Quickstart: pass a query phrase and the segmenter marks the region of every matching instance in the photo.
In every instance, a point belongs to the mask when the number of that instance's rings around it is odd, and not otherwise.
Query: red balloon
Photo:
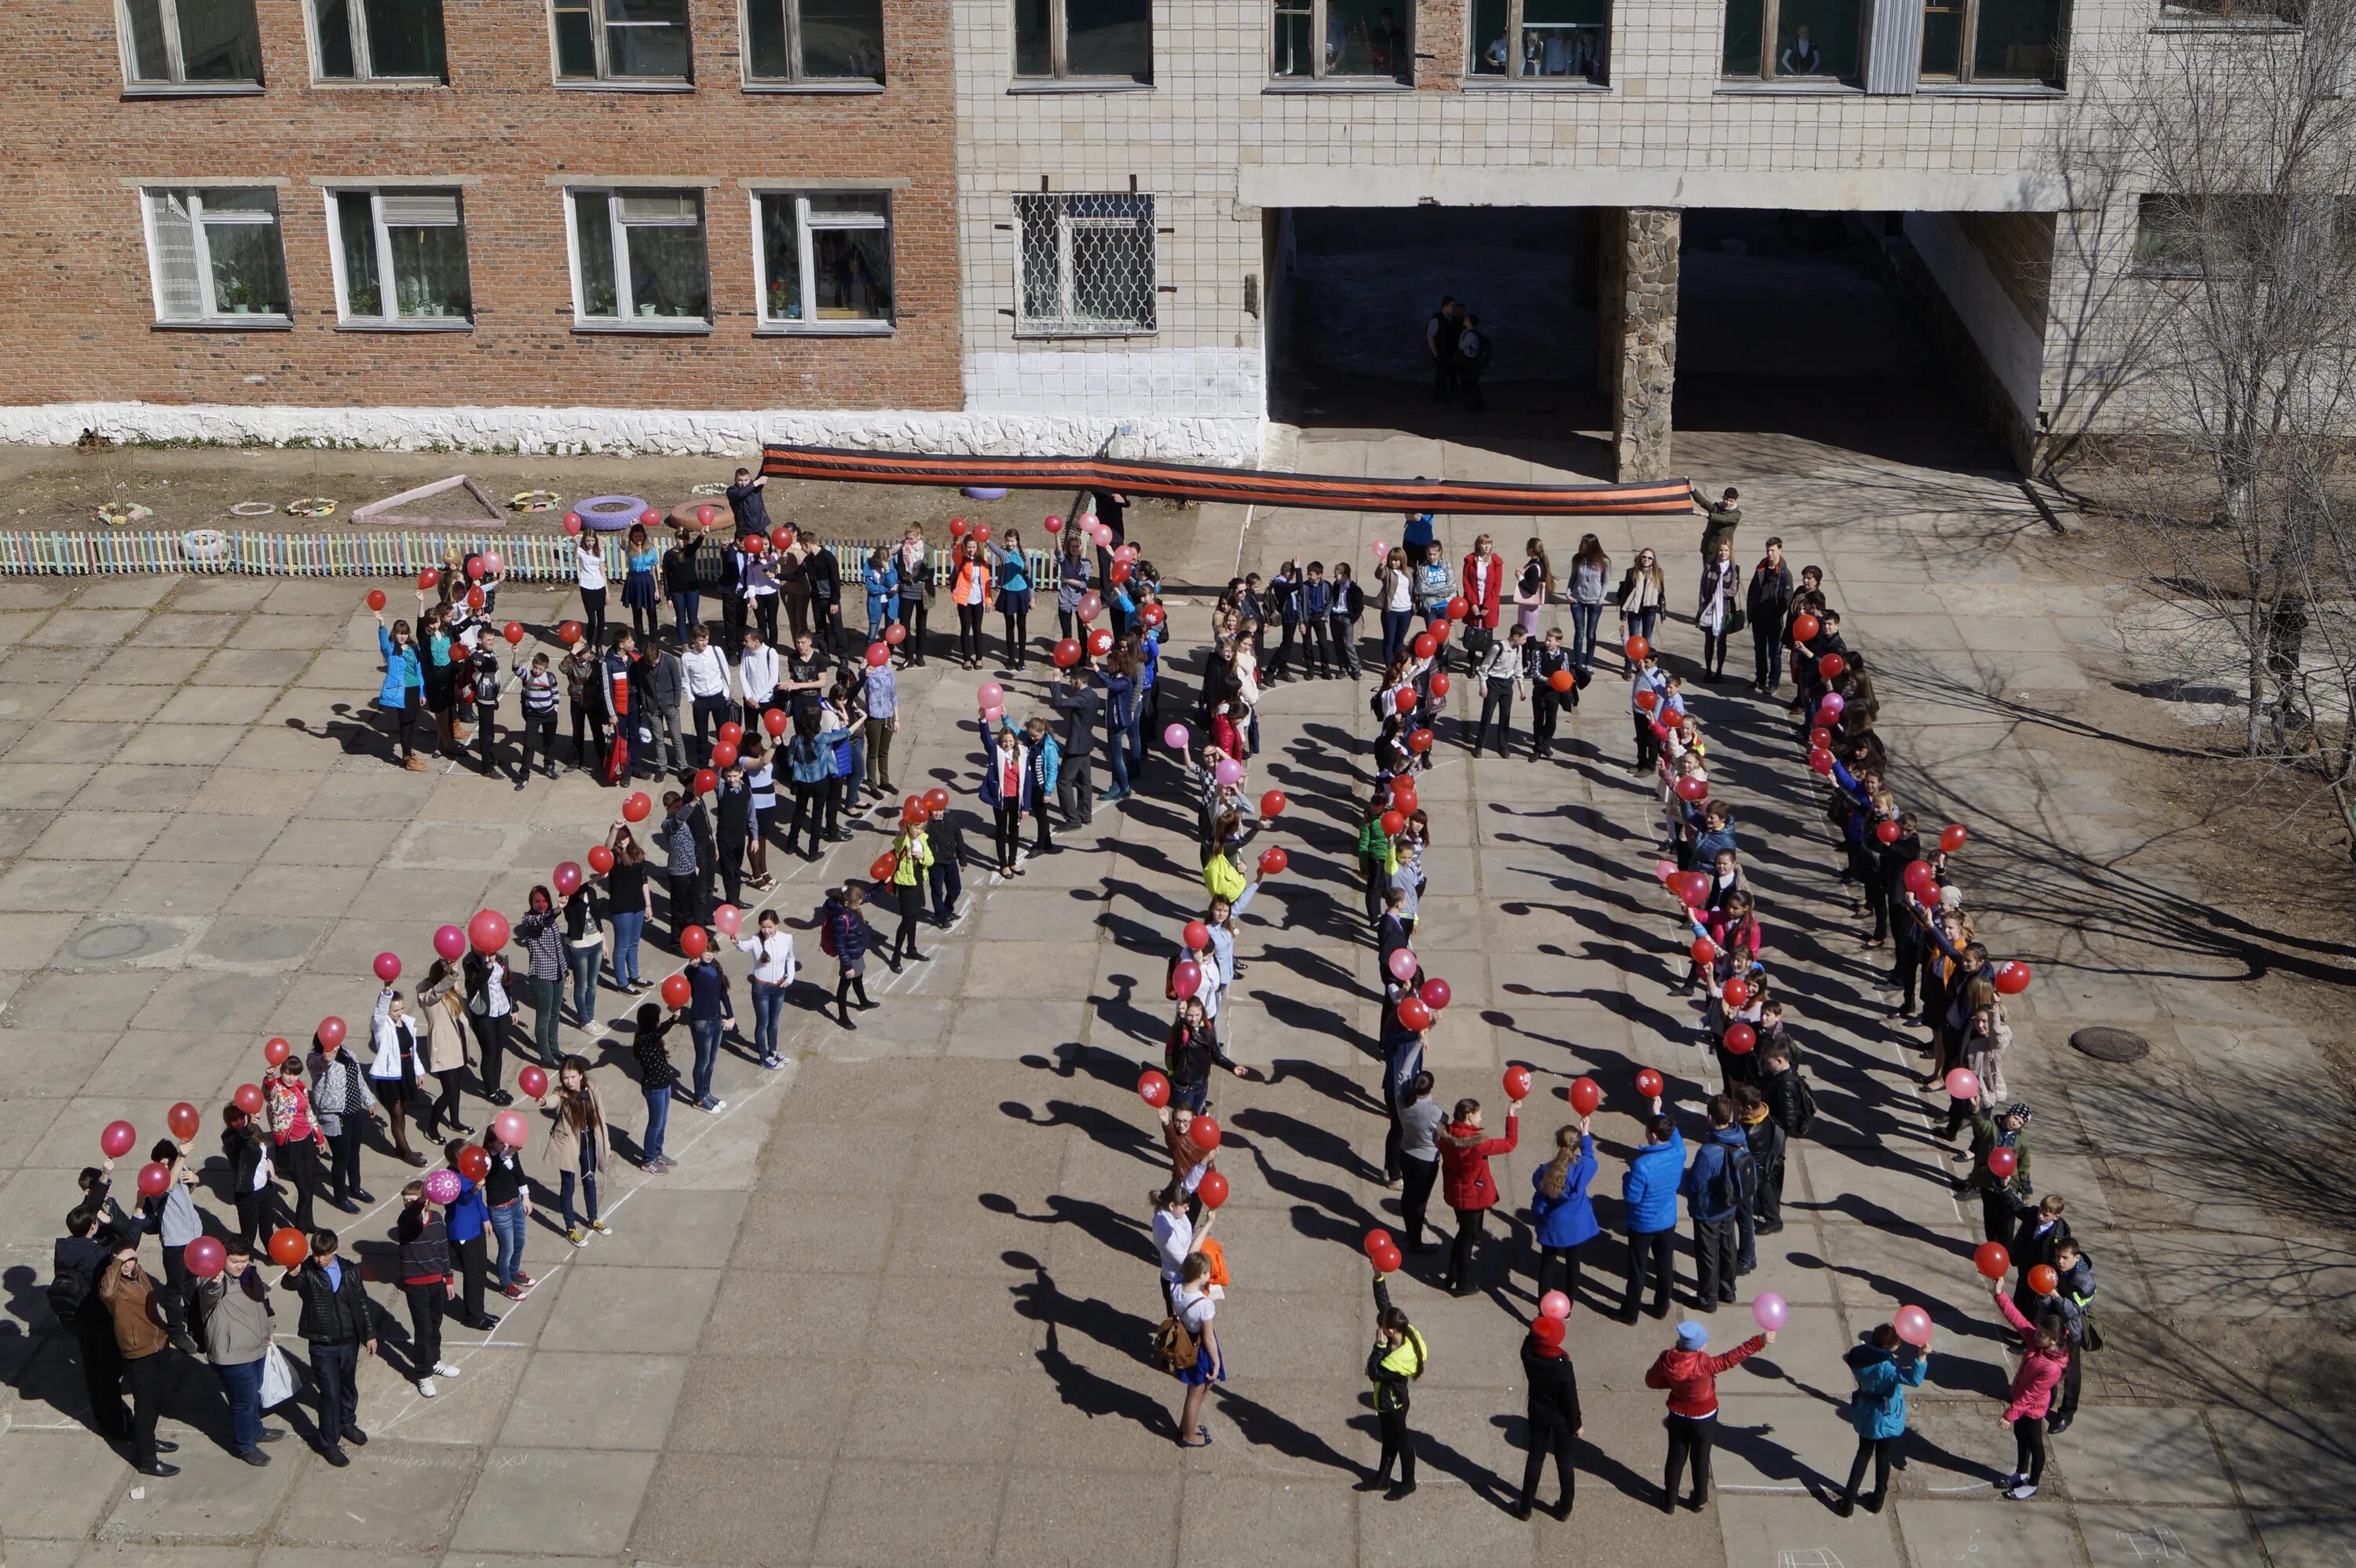
[[[1394,707],[1396,711],[1403,714],[1413,710],[1417,703],[1417,694],[1411,687],[1402,688],[1394,695]]]
[[[1374,1267],[1386,1274],[1395,1272],[1403,1266],[1403,1255],[1396,1244],[1387,1242],[1382,1250],[1372,1258]]]
[[[869,644],[865,653],[865,660],[870,667],[880,668],[888,663],[891,656],[889,646],[882,641]]]
[[[797,536],[792,528],[780,526],[772,528],[766,538],[771,547],[781,552],[792,549]]]
[[[559,643],[569,648],[583,640],[584,628],[578,621],[568,620],[558,625],[557,634]]]
[[[485,564],[480,557],[475,557],[467,560],[465,564],[465,572],[469,581],[479,581],[485,574]]]
[[[769,553],[769,541],[766,536],[759,534],[747,534],[736,542],[736,548],[748,555],[766,555]]]
[[[519,645],[526,635],[525,627],[519,622],[510,622],[506,624],[502,629],[502,636],[512,645]]]
[[[1139,618],[1148,629],[1158,629],[1164,622],[1167,614],[1158,603],[1147,603],[1139,613]]]
[[[1987,1163],[1990,1173],[2002,1179],[2009,1179],[2018,1171],[2019,1158],[2017,1150],[2009,1147],[1997,1147],[1988,1150]]]
[[[1276,817],[1282,814],[1288,804],[1287,798],[1281,791],[1270,790],[1264,793],[1260,799],[1259,807],[1261,815],[1268,817]]]
[[[236,1108],[249,1116],[259,1114],[262,1109],[264,1099],[262,1090],[255,1084],[246,1083],[239,1086],[232,1093],[231,1100]]]
[[[2040,1296],[2053,1296],[2059,1292],[2059,1273],[2052,1265],[2040,1264],[2031,1266],[2027,1272],[2027,1282],[2032,1293]]]
[[[1681,799],[1688,803],[1697,803],[1706,798],[1708,793],[1708,784],[1705,779],[1697,775],[1687,774],[1678,777],[1673,786],[1675,794]]]
[[[1407,817],[1396,808],[1384,811],[1379,820],[1379,825],[1386,835],[1396,837],[1402,831],[1407,824]]]
[[[1411,1031],[1420,1031],[1430,1027],[1433,1020],[1432,1010],[1417,996],[1409,996],[1399,1003],[1397,1011],[1401,1025]]]
[[[1408,743],[1410,750],[1419,754],[1428,752],[1435,742],[1436,738],[1433,731],[1427,728],[1419,728],[1408,733]]]
[[[528,1064],[519,1070],[518,1075],[518,1085],[527,1096],[537,1099],[544,1095],[548,1090],[548,1074],[544,1069],[535,1064]]]
[[[175,1138],[185,1142],[194,1137],[200,1125],[199,1114],[194,1105],[187,1103],[177,1103],[172,1106],[167,1114],[167,1126]]]
[[[1116,560],[1112,563],[1108,575],[1111,581],[1116,584],[1125,582],[1130,576],[1133,569],[1128,561]]]
[[[1108,654],[1113,646],[1113,636],[1111,632],[1105,628],[1096,628],[1089,632],[1087,641],[1087,647],[1090,655],[1100,657]]]
[[[1935,869],[1927,862],[1919,859],[1909,862],[1901,873],[1903,886],[1919,900],[1927,900],[1932,897],[1937,885]]]
[[[1974,1256],[1975,1266],[1978,1273],[1991,1280],[2001,1280],[2010,1270],[2010,1260],[2008,1249],[2000,1243],[1989,1240],[1976,1248]]]
[[[1377,1227],[1367,1232],[1363,1240],[1362,1248],[1370,1260],[1379,1264],[1382,1256],[1387,1252],[1397,1252],[1396,1243],[1387,1230]]]
[[[712,768],[703,768],[694,774],[692,785],[694,795],[701,795],[711,793],[718,787],[719,780],[717,773]]]
[[[905,641],[907,635],[905,626],[896,620],[887,624],[882,639],[887,644],[894,646],[901,645]]]
[[[385,952],[377,955],[372,965],[374,972],[380,980],[388,985],[397,980],[402,971],[401,962],[396,954]]]
[[[1964,848],[1968,839],[1968,832],[1963,825],[1952,824],[1942,829],[1939,840],[1940,848],[1946,853],[1953,854]]]
[[[2033,977],[2029,965],[2017,960],[2011,960],[1998,965],[1993,980],[1994,987],[2001,995],[2016,995],[2029,988]]]
[[[487,955],[497,953],[508,944],[510,934],[509,922],[498,912],[486,909],[478,912],[468,923],[467,933],[469,942],[476,953]]]
[[[1217,1123],[1209,1115],[1198,1115],[1192,1119],[1187,1133],[1189,1139],[1200,1149],[1206,1152],[1215,1150],[1221,1143],[1221,1131]]]
[[[591,847],[585,858],[591,870],[598,874],[609,872],[616,863],[615,852],[608,845],[601,844]]]
[[[658,528],[663,521],[662,513],[652,507],[648,507],[640,514],[638,519],[639,524],[649,529]]]
[[[1722,988],[1721,997],[1727,1007],[1738,1009],[1746,1005],[1750,999],[1750,987],[1746,979],[1739,975],[1728,978]]]
[[[1708,873],[1697,871],[1677,872],[1675,887],[1681,901],[1692,908],[1701,908],[1707,903],[1711,889],[1711,879]]]
[[[460,1174],[468,1179],[479,1183],[488,1173],[491,1163],[487,1150],[477,1145],[469,1145],[462,1149],[456,1163]]]
[[[1895,820],[1886,819],[1876,824],[1874,831],[1878,841],[1886,846],[1894,844],[1902,836],[1903,830],[1901,824]]]
[[[664,1003],[674,1008],[684,1008],[691,998],[691,985],[683,975],[672,975],[661,983],[660,994]]]
[[[291,1053],[290,1042],[282,1038],[274,1038],[265,1042],[264,1054],[266,1063],[273,1068],[280,1067]]]
[[[1420,1000],[1436,1013],[1445,1008],[1452,999],[1452,989],[1445,979],[1434,978],[1426,981],[1419,990]]]
[[[1451,689],[1451,677],[1444,672],[1432,674],[1430,679],[1430,688],[1434,699],[1444,699]]]
[[[717,731],[718,742],[731,746],[741,746],[744,732],[743,725],[734,720],[722,723]]]
[[[310,1253],[305,1235],[299,1230],[289,1226],[280,1228],[272,1233],[268,1244],[268,1253],[273,1261],[281,1266],[290,1269],[300,1265]],[[487,1159],[484,1168],[487,1171]]]
[[[689,925],[680,933],[679,944],[682,953],[691,959],[702,957],[709,950],[709,934],[701,925]]]
[[[108,1124],[102,1131],[100,1144],[102,1152],[108,1158],[119,1158],[129,1151],[136,1142],[135,1127],[127,1121],[117,1120]]]
[[[773,738],[782,737],[788,723],[787,717],[781,709],[772,708],[765,709],[762,720],[764,729]]]
[[[1659,704],[1659,697],[1656,691],[1648,687],[1635,692],[1633,699],[1639,709],[1648,713],[1654,711]]]
[[[886,880],[893,875],[895,868],[894,856],[887,852],[871,864],[870,880],[880,882]]]
[[[950,795],[945,788],[936,786],[925,791],[922,800],[927,813],[937,816],[947,811],[950,804]]]
[[[1831,729],[1820,726],[1810,729],[1808,745],[1811,752],[1821,750],[1828,751],[1833,738]]]
[[[523,1114],[513,1110],[503,1110],[493,1118],[493,1135],[504,1145],[511,1148],[522,1148],[528,1139],[528,1123]]]
[[[1289,855],[1282,848],[1272,847],[1263,852],[1258,860],[1259,869],[1265,877],[1281,874],[1289,866]]]
[[[1665,1088],[1665,1079],[1659,1072],[1648,1068],[1640,1070],[1635,1076],[1635,1086],[1639,1094],[1648,1099],[1662,1094]]]
[[[1552,690],[1558,694],[1569,692],[1577,683],[1573,673],[1567,669],[1554,671],[1548,677],[1548,683]]]
[[[1229,1181],[1222,1173],[1213,1170],[1205,1173],[1198,1185],[1197,1193],[1205,1208],[1215,1211],[1223,1205],[1229,1194]]]
[[[1059,667],[1069,668],[1076,665],[1083,656],[1082,645],[1076,638],[1066,637],[1056,643],[1054,649],[1054,661]]]
[[[1157,1070],[1146,1069],[1138,1081],[1137,1091],[1141,1100],[1150,1106],[1158,1108],[1167,1103],[1171,1093],[1171,1085],[1166,1075]]]
[[[1581,1116],[1590,1116],[1600,1105],[1602,1095],[1601,1086],[1591,1078],[1582,1076],[1573,1082],[1569,1090],[1569,1099],[1575,1112]]]
[[[583,530],[584,524],[577,512],[567,512],[561,522],[563,529],[568,535],[578,536]]]
[[[954,517],[948,521],[948,530],[953,538],[962,538],[967,531],[967,520],[961,517]]]
[[[1534,1077],[1527,1067],[1520,1064],[1509,1064],[1503,1073],[1502,1088],[1509,1100],[1518,1101],[1528,1098]]]
[[[1837,679],[1845,671],[1847,664],[1842,656],[1837,653],[1826,653],[1816,662],[1819,674],[1826,680]]]
[[[1836,760],[1829,749],[1815,748],[1809,752],[1806,761],[1808,767],[1819,775],[1830,775],[1834,768]]]
[[[1449,620],[1461,621],[1467,617],[1471,608],[1469,601],[1461,594],[1450,600],[1446,607]]]
[[[371,589],[366,595],[367,607],[372,612],[381,612],[387,605],[387,597],[383,591]]]
[[[466,596],[466,602],[469,608],[479,611],[485,607],[487,602],[486,592],[478,586],[469,588]]]
[[[560,862],[553,869],[552,879],[556,891],[561,895],[569,897],[578,890],[584,879],[582,867],[575,861]]]
[[[1641,661],[1648,656],[1651,651],[1648,641],[1643,635],[1631,635],[1623,645],[1623,654],[1632,662]]]
[[[170,1168],[163,1162],[151,1162],[142,1167],[136,1179],[137,1190],[144,1196],[152,1198],[163,1194],[171,1183]]]
[[[1708,936],[1697,936],[1692,944],[1689,952],[1696,965],[1706,965],[1713,962],[1718,951],[1716,944]]]
[[[1727,1051],[1731,1054],[1740,1055],[1750,1053],[1756,1046],[1756,1031],[1748,1023],[1737,1022],[1729,1026],[1724,1034],[1723,1042]]]
[[[1182,933],[1184,944],[1189,950],[1199,951],[1209,946],[1210,937],[1209,927],[1205,922],[1198,920],[1187,923]]]
[[[1790,627],[1791,635],[1794,642],[1804,644],[1813,641],[1821,630],[1821,622],[1814,613],[1803,613],[1793,619]]]
[[[648,816],[652,808],[652,803],[648,795],[641,792],[632,794],[623,802],[621,813],[625,820],[631,823],[641,822]]]
[[[1438,650],[1440,641],[1429,632],[1416,635],[1411,645],[1415,656],[1420,659],[1430,659]]]
[[[420,571],[417,580],[417,587],[422,592],[432,592],[439,586],[440,575],[438,570],[429,567]]]
[[[711,763],[714,768],[723,771],[736,765],[740,756],[739,749],[735,744],[723,741],[716,741],[712,749]]]
[[[199,1279],[209,1279],[220,1275],[225,1266],[226,1257],[225,1246],[219,1239],[207,1235],[188,1243],[183,1252],[184,1265],[191,1275]]]

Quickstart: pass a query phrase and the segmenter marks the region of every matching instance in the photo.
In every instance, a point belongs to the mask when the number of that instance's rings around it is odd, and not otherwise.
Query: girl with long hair
[[[598,1179],[609,1172],[611,1158],[610,1137],[600,1098],[591,1078],[592,1063],[577,1053],[562,1056],[556,1082],[540,1102],[541,1109],[551,1113],[551,1125],[545,1146],[548,1157],[558,1172],[561,1209],[566,1239],[576,1248],[586,1245],[589,1232],[608,1235],[611,1230],[599,1217]],[[574,1203],[576,1184],[585,1199],[585,1230],[576,1221]]]
[[[1537,1279],[1540,1295],[1558,1288],[1576,1305],[1580,1271],[1580,1249],[1600,1232],[1587,1189],[1599,1168],[1587,1116],[1558,1129],[1553,1157],[1535,1173],[1531,1209],[1540,1256]]]

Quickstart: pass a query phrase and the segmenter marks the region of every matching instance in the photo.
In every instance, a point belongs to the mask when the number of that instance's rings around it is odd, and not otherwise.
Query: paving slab
[[[653,1453],[577,1449],[540,1450],[495,1447],[487,1454],[449,1545],[456,1552],[488,1551],[525,1553],[609,1553],[623,1551],[658,1459]]]

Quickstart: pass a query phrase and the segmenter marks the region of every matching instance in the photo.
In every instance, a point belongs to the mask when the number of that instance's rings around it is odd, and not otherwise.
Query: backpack
[[[73,1269],[60,1269],[46,1289],[47,1300],[54,1317],[59,1325],[70,1328],[91,1294],[92,1283],[88,1272]]]
[[[1713,1196],[1720,1199],[1727,1207],[1748,1210],[1754,1201],[1757,1183],[1756,1161],[1747,1149],[1730,1154],[1720,1168],[1720,1176],[1714,1187]]]
[[[829,917],[827,910],[822,907],[818,915],[820,950],[825,956],[839,957],[835,938],[833,923]]]
[[[496,660],[477,667],[472,684],[475,700],[479,704],[488,705],[495,704],[500,693],[501,684]]]
[[[1195,1367],[1199,1357],[1199,1348],[1195,1339],[1180,1317],[1174,1313],[1166,1317],[1154,1332],[1152,1343],[1156,1358],[1166,1370],[1175,1375]]]
[[[1817,1101],[1806,1079],[1794,1066],[1792,1070],[1795,1077],[1796,1114],[1790,1136],[1794,1138],[1806,1137],[1817,1115]]]

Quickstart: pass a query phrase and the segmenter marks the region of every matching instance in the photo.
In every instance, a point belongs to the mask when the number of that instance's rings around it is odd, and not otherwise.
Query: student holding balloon
[[[130,1441],[134,1467],[142,1474],[161,1478],[178,1474],[178,1467],[164,1462],[158,1456],[177,1450],[177,1444],[155,1437],[156,1424],[165,1397],[169,1363],[164,1353],[172,1342],[155,1280],[141,1267],[134,1241],[119,1244],[99,1277],[97,1294],[112,1319],[116,1346],[132,1395]]]
[[[1991,1282],[1991,1293],[2000,1312],[2027,1344],[2008,1390],[2008,1404],[1997,1419],[2014,1428],[2017,1459],[2013,1472],[1998,1483],[1998,1489],[2011,1500],[2027,1500],[2036,1496],[2046,1461],[2046,1419],[2054,1405],[2069,1364],[2065,1326],[2059,1313],[2035,1324],[2012,1302],[2000,1279]]]
[[[1566,1314],[1577,1296],[1580,1272],[1580,1249],[1600,1232],[1587,1189],[1599,1168],[1588,1116],[1582,1115],[1577,1124],[1557,1129],[1554,1157],[1534,1173],[1531,1211],[1539,1254],[1537,1285],[1542,1296],[1558,1291],[1564,1298]]]
[[[203,1221],[192,1198],[198,1176],[183,1145],[166,1137],[150,1147],[151,1163],[141,1170],[138,1183],[146,1229],[160,1237],[165,1285],[157,1294],[173,1345],[190,1356],[202,1353],[187,1328],[194,1281],[186,1259],[187,1249],[205,1235]]]
[[[1570,1460],[1572,1442],[1584,1433],[1574,1371],[1564,1348],[1565,1326],[1563,1317],[1543,1313],[1531,1326],[1522,1346],[1521,1359],[1527,1385],[1526,1420],[1528,1448],[1520,1492],[1512,1511],[1517,1520],[1527,1520],[1533,1511],[1536,1492],[1547,1455],[1554,1457],[1558,1491],[1555,1518],[1568,1520],[1574,1504],[1574,1472]]]
[[[1483,1111],[1478,1100],[1467,1097],[1456,1103],[1451,1119],[1438,1137],[1444,1198],[1456,1217],[1457,1228],[1445,1288],[1453,1296],[1469,1296],[1474,1292],[1473,1249],[1488,1211],[1499,1198],[1489,1163],[1492,1157],[1512,1152],[1518,1145],[1518,1109],[1530,1086],[1527,1068],[1510,1069],[1505,1087],[1508,1097],[1505,1131],[1502,1137],[1483,1137]]]
[[[1907,1430],[1906,1388],[1922,1386],[1927,1369],[1928,1350],[1901,1353],[1901,1339],[1896,1326],[1885,1323],[1873,1330],[1868,1345],[1848,1358],[1856,1380],[1848,1414],[1859,1439],[1845,1488],[1834,1509],[1844,1519],[1853,1514],[1869,1461],[1874,1467],[1874,1488],[1865,1503],[1869,1512],[1880,1513],[1887,1492],[1893,1448]]]
[[[232,1455],[257,1468],[271,1463],[259,1445],[284,1438],[284,1429],[264,1426],[261,1393],[265,1359],[270,1349],[275,1319],[268,1288],[259,1270],[253,1267],[250,1245],[233,1239],[229,1243],[212,1243],[222,1251],[219,1258],[207,1260],[210,1273],[198,1285],[198,1314],[205,1328],[207,1355],[220,1383],[230,1413],[230,1439]]]
[[[1415,1456],[1408,1424],[1412,1384],[1423,1375],[1429,1362],[1428,1345],[1405,1311],[1393,1304],[1387,1291],[1384,1264],[1398,1258],[1395,1252],[1376,1262],[1372,1277],[1372,1291],[1376,1312],[1376,1332],[1365,1366],[1374,1388],[1374,1401],[1381,1438],[1381,1456],[1376,1474],[1358,1489],[1385,1491],[1385,1500],[1399,1500],[1416,1491]],[[1390,1481],[1394,1461],[1398,1466],[1399,1480]]]
[[[1663,1512],[1674,1512],[1680,1479],[1690,1458],[1694,1488],[1687,1507],[1697,1513],[1708,1500],[1711,1455],[1716,1436],[1719,1408],[1715,1380],[1776,1341],[1777,1328],[1766,1328],[1723,1356],[1708,1356],[1708,1329],[1697,1321],[1679,1323],[1676,1346],[1663,1351],[1644,1375],[1647,1387],[1667,1391],[1667,1448],[1661,1506]],[[1777,1317],[1783,1305],[1780,1299],[1762,1296],[1757,1306],[1765,1308],[1772,1298],[1774,1308],[1760,1316]]]
[[[450,1265],[450,1243],[442,1208],[460,1196],[462,1179],[455,1170],[437,1169],[423,1180],[407,1182],[402,1194],[404,1206],[394,1228],[397,1251],[395,1275],[409,1312],[412,1329],[411,1367],[419,1396],[430,1399],[438,1395],[437,1378],[455,1378],[460,1369],[442,1360],[442,1326],[457,1283]]]
[[[1972,1115],[1971,1170],[1954,1184],[1958,1193],[1977,1193],[1982,1202],[1985,1240],[2008,1243],[2013,1238],[2018,1214],[2034,1190],[2030,1177],[2030,1152],[2026,1132],[2032,1112],[2026,1103],[2014,1103],[1999,1117],[1976,1112]]]
[[[305,1341],[318,1398],[318,1441],[320,1456],[337,1468],[349,1465],[342,1445],[365,1445],[368,1435],[358,1425],[358,1360],[363,1350],[372,1357],[377,1351],[374,1309],[363,1287],[360,1264],[338,1257],[339,1236],[324,1228],[310,1234],[310,1256],[285,1275],[282,1286],[301,1299],[298,1331]]]

